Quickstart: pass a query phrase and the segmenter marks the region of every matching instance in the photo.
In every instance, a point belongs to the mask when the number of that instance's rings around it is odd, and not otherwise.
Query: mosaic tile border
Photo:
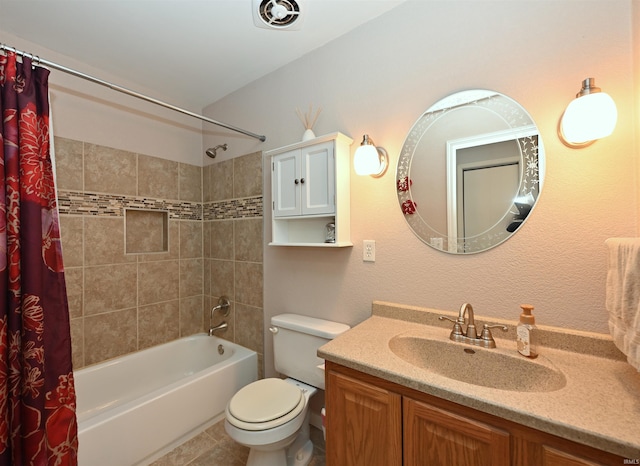
[[[252,197],[226,200],[207,203],[203,205],[203,217],[205,221],[242,218],[254,218],[263,216],[263,199],[261,195],[256,197]]]
[[[240,218],[254,218],[263,216],[263,200],[262,196],[211,202],[205,204],[187,201],[172,201],[143,197],[97,193],[88,193],[76,191],[60,191],[58,193],[58,206],[60,215],[81,215],[100,216],[123,217],[125,209],[134,209],[164,211],[168,212],[171,219],[190,220],[216,220]]]
[[[58,206],[60,214],[77,215],[110,216],[123,217],[125,209],[137,209],[163,211],[167,211],[171,219],[196,220],[202,220],[202,203],[183,201],[171,201],[142,197],[119,195],[89,193],[74,191],[58,191]]]

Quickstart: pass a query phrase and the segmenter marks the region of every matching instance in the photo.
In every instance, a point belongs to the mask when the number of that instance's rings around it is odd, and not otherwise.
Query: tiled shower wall
[[[259,376],[263,375],[263,251],[262,154],[258,152],[211,165],[203,168],[204,226],[204,275],[206,303],[205,328],[209,326],[209,309],[217,304],[220,296],[228,296],[232,303],[231,315],[225,318],[216,313],[213,320],[214,326],[226,319],[229,329],[220,335],[257,352],[259,361]]]
[[[254,154],[218,164],[226,167],[200,167],[63,138],[55,138],[57,182],[62,233],[63,251],[71,324],[74,368],[78,368],[205,330],[209,324],[209,303],[216,303],[220,294],[227,294],[233,303],[229,330],[221,336],[251,347],[262,354],[262,252],[251,251],[245,244],[262,243],[262,186],[253,186],[248,199],[233,199],[234,189],[221,191],[220,186],[232,185],[243,169],[261,167],[261,154]],[[125,248],[145,251],[145,234],[125,232],[125,209],[138,209],[144,227],[146,213],[151,213],[149,236],[165,236],[168,251],[163,252],[125,253]],[[167,230],[157,231],[164,224],[157,222],[158,212],[167,212]],[[260,319],[260,344],[255,336],[256,319]],[[125,245],[125,233],[131,242],[142,243]],[[221,233],[230,227],[232,235]],[[218,173],[226,178],[217,180]],[[252,180],[256,174],[248,172]]]

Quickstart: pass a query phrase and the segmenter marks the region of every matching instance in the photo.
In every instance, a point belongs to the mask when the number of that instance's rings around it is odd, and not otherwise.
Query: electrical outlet
[[[375,262],[375,240],[364,240],[363,243],[363,261],[368,262]]]

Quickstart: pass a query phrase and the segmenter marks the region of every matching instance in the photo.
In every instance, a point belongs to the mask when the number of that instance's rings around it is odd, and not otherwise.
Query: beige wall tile
[[[202,221],[203,233],[203,257],[207,258],[211,258],[211,223],[213,222],[207,221]]]
[[[134,307],[137,301],[137,264],[118,264],[85,268],[85,276],[84,293],[85,297],[84,308],[85,315],[92,315]]]
[[[143,305],[156,303],[178,299],[179,291],[179,261],[173,260],[163,261],[140,263],[138,266],[138,289],[139,295],[138,299],[139,305]]]
[[[258,374],[258,378],[260,379],[265,377],[264,360],[264,355],[263,353],[259,353],[257,354],[258,358],[257,364]]]
[[[179,198],[178,193],[178,183],[179,163],[172,161],[144,155],[138,155],[138,195],[148,197],[161,199],[176,200]]]
[[[203,261],[203,293],[206,297],[211,295],[211,263],[212,263],[211,259],[204,258]]]
[[[90,217],[88,216],[84,218],[84,251],[85,265],[98,265],[128,262],[135,262],[137,257],[130,255],[125,255],[124,240],[124,217]]]
[[[233,198],[240,198],[262,195],[262,152],[255,153],[239,157],[233,159],[234,166],[233,189]]]
[[[210,225],[210,257],[216,259],[234,259],[234,220],[216,220],[207,223]]]
[[[180,298],[183,298],[203,294],[203,261],[202,257],[197,259],[192,259],[180,260]]]
[[[90,144],[85,144],[84,169],[84,189],[89,192],[136,195],[136,189],[137,159],[136,154],[126,151]]]
[[[180,223],[180,259],[193,258],[199,258],[203,256],[203,240],[202,231],[203,233],[202,221],[192,221],[182,220]]]
[[[263,270],[262,263],[242,262],[235,262],[235,287],[236,293],[235,298],[235,302],[257,307],[263,308]]]
[[[219,201],[233,198],[233,160],[228,160],[223,162],[217,163],[210,166],[208,184],[209,182],[209,196],[211,201]]]
[[[235,342],[241,345],[251,349],[259,353],[263,353],[263,332],[264,328],[263,319],[263,309],[257,308],[238,303],[235,304]]]
[[[181,163],[179,166],[179,199],[182,200],[196,202],[202,202],[203,195],[202,190],[202,177],[203,169],[197,166]]]
[[[70,320],[70,327],[72,351],[72,363],[74,370],[82,367],[85,365],[84,358],[84,319],[80,318]]]
[[[79,191],[83,191],[83,142],[59,137],[54,137],[55,164],[56,168],[56,183],[57,189],[66,190]]]
[[[216,298],[223,295],[229,296],[233,300],[235,300],[234,261],[212,260],[211,265],[210,275],[211,280],[210,285],[210,295],[216,297]]]
[[[180,258],[180,220],[169,220],[169,258],[174,259]]]
[[[134,308],[109,313],[90,316],[84,318],[84,352],[86,365],[92,364],[135,351],[137,347],[137,312]]]
[[[141,349],[168,342],[179,338],[180,319],[179,304],[178,300],[171,301],[147,306],[140,306],[138,313],[138,347]]]
[[[235,260],[241,261],[262,262],[263,258],[263,222],[262,218],[253,218],[249,219],[244,219],[234,220],[234,238]]]
[[[194,296],[192,297],[180,299],[180,336],[182,337],[202,332],[204,331],[203,322],[203,296]],[[206,324],[208,327],[208,319]]]
[[[207,203],[212,201],[211,184],[210,182],[212,169],[213,169],[213,165],[209,165],[202,168],[202,176],[203,184],[202,195],[203,197],[202,202]]]
[[[83,230],[84,222],[83,217],[79,216],[65,215],[60,215],[61,236],[63,252],[63,260],[65,268],[70,267],[80,266],[84,265],[83,238]]]
[[[79,318],[83,316],[83,296],[84,268],[80,267],[74,267],[70,268],[66,267],[64,273],[65,277],[67,297],[69,309],[69,314],[71,319]]]
[[[258,329],[262,327],[262,263],[262,218],[212,221],[168,219],[168,252],[125,253],[125,234],[133,232],[125,227],[125,217],[61,215],[61,224],[68,297],[72,331],[73,363],[78,368],[188,335],[208,331],[210,310],[220,295],[228,295],[232,302],[231,316],[225,318],[216,313],[214,324],[227,320],[229,327],[220,337],[257,349],[262,354],[263,338]],[[58,145],[61,154],[56,166],[67,175],[65,190],[81,190],[83,181],[87,192],[142,195],[152,198],[198,202],[210,200],[229,200],[234,198],[234,174],[237,181],[235,197],[251,196],[258,190],[253,175],[261,171],[261,153],[252,154],[237,161],[229,160],[204,168],[181,164],[70,140],[61,139]],[[146,241],[156,227],[143,221],[136,237],[127,239],[136,250],[149,251]]]

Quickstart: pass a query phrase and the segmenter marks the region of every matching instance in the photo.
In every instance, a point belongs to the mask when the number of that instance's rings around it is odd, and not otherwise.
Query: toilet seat
[[[304,409],[306,402],[302,390],[294,385],[277,378],[269,378],[254,382],[244,387],[233,396],[226,408],[227,420],[233,425],[241,429],[252,431],[260,431],[275,428],[288,422],[300,414]]]

